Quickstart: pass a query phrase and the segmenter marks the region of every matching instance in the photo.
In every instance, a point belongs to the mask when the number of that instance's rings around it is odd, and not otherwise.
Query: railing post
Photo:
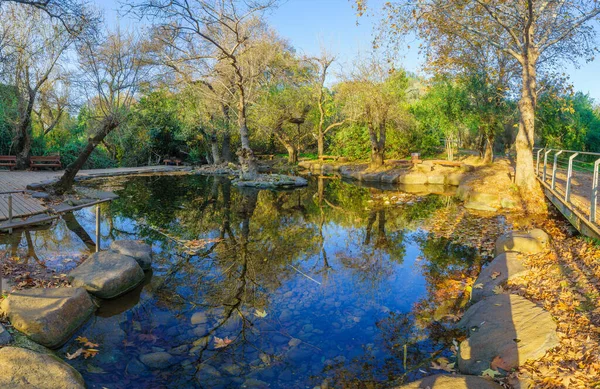
[[[573,166],[573,161],[579,154],[580,153],[576,152],[571,156],[569,158],[568,168],[567,175],[566,183],[565,196],[565,202],[570,202],[571,182]]]
[[[560,150],[555,154],[554,159],[552,175],[551,189],[554,190],[555,190],[555,186],[557,167],[557,163],[558,157],[561,153],[562,155],[563,150]]]
[[[544,153],[544,164],[543,177],[543,181],[546,182],[546,178],[547,174],[546,175],[547,169],[547,159],[548,155],[552,150],[551,148]]]
[[[9,225],[12,224],[13,214],[13,201],[12,194],[9,194],[8,197],[8,221]],[[8,231],[10,235],[13,231],[11,227]]]
[[[100,209],[100,205],[99,203],[96,207],[96,252],[100,251],[100,225],[100,218],[101,214]]]
[[[600,159],[595,160],[593,177],[591,194],[590,199],[590,222],[595,223],[596,217],[596,206],[598,195],[599,189],[599,175]]]
[[[540,154],[544,149],[543,150],[542,148],[537,151],[536,168],[536,176],[539,177],[539,170],[540,158]]]

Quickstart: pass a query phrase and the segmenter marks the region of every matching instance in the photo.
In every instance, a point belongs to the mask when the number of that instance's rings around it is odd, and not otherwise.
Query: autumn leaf
[[[443,357],[441,357],[431,363],[431,368],[435,370],[442,370],[448,372],[453,372],[454,370],[455,363],[449,363],[448,359]]]
[[[508,371],[511,369],[511,366],[503,360],[500,356],[496,356],[492,361],[490,365],[492,370],[498,370],[499,368],[503,370]]]
[[[500,276],[501,273],[496,271],[497,272],[493,272],[490,276],[491,279],[495,279],[499,276]]]
[[[91,349],[84,349],[83,351],[83,355],[85,359],[87,359],[91,357],[95,357],[99,352],[99,350],[90,348]]]
[[[267,316],[267,312],[264,310],[260,310],[256,309],[254,313],[255,316],[261,318],[263,318]]]
[[[479,284],[475,284],[473,287],[473,289],[483,289],[483,285],[484,287],[483,283],[477,283]]]
[[[482,372],[482,377],[484,377],[488,376],[492,378],[494,378],[502,374],[498,372],[498,371],[490,369],[487,369]]]
[[[234,341],[232,340],[227,337],[226,337],[223,339],[215,336],[214,338],[215,348],[217,349],[226,347]]]

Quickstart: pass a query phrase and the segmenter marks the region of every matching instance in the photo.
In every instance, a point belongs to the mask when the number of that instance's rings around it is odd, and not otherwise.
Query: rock
[[[428,184],[437,185],[445,185],[446,183],[446,178],[444,175],[440,174],[429,174],[427,180],[428,178]]]
[[[475,304],[469,308],[457,326],[469,330],[469,338],[461,343],[458,356],[458,367],[461,373],[476,375],[481,375],[483,371],[489,368],[492,361],[496,358],[500,358],[500,367],[507,371],[518,367],[527,361],[539,358],[558,344],[556,332],[556,324],[549,313],[522,297],[515,295],[502,294],[489,297]]]
[[[495,295],[494,290],[497,286],[501,285],[512,278],[522,275],[527,270],[524,266],[522,262],[518,257],[518,253],[510,252],[509,252],[498,255],[488,266],[484,267],[475,282],[475,285],[482,284],[482,288],[473,288],[471,300],[475,302],[482,300],[483,298]]]
[[[241,387],[243,388],[252,389],[268,389],[269,385],[265,382],[257,379],[251,378],[246,380],[245,380]]]
[[[119,240],[111,242],[110,249],[115,251],[121,254],[126,255],[132,257],[137,261],[139,265],[143,270],[147,270],[151,268],[152,262],[152,249],[150,245],[146,244],[142,241],[138,240]]]
[[[496,212],[499,208],[486,203],[474,201],[468,201],[463,204],[465,208],[479,211],[492,212]]]
[[[415,172],[410,172],[410,173],[398,176],[398,183],[403,184],[427,184],[428,180],[427,175],[421,173]]]
[[[31,194],[31,197],[37,199],[47,199],[51,196],[47,193],[45,192],[35,192]]]
[[[456,375],[444,375],[440,374],[427,377],[421,380],[397,387],[397,389],[500,389],[503,387],[494,382],[481,377]]]
[[[5,329],[2,325],[1,323],[0,326],[0,346],[6,345],[10,343],[12,341],[12,337]]]
[[[79,373],[70,366],[54,356],[37,353],[33,351],[21,348],[13,347],[5,347],[0,350],[0,382],[0,387],[5,388],[16,388],[73,389],[83,389],[85,386],[83,379]]]
[[[144,375],[149,373],[145,365],[140,362],[137,358],[132,358],[128,363],[126,367],[126,373],[129,375]]]
[[[507,209],[514,209],[518,207],[519,205],[515,200],[508,198],[505,197],[500,200],[501,207]]]
[[[182,345],[177,347],[175,347],[171,348],[169,352],[172,355],[182,355],[186,354],[189,350],[189,345],[185,344]]]
[[[208,319],[206,313],[202,312],[197,312],[193,314],[191,318],[191,324],[193,325],[204,324],[208,322]]]
[[[501,236],[496,240],[495,249],[496,256],[506,252],[512,251],[527,254],[533,254],[541,252],[546,248],[549,241],[548,235],[543,230],[535,229],[530,232],[516,231],[509,232]]]
[[[200,382],[206,382],[208,379],[213,378],[220,378],[221,374],[217,369],[210,365],[205,363],[203,363],[198,367],[198,371],[196,375],[196,379]]]
[[[175,358],[171,354],[164,352],[155,352],[141,355],[140,360],[143,364],[152,369],[165,369],[175,364],[176,362]]]
[[[240,365],[236,364],[226,364],[221,366],[221,370],[228,374],[229,375],[234,376],[238,376],[242,375],[243,371],[242,367]]]
[[[32,289],[19,291],[11,294],[0,304],[0,311],[8,317],[15,329],[22,332],[34,341],[50,348],[55,348],[61,346],[88,318],[95,311],[95,306],[87,292],[81,288],[45,288],[41,289]]]
[[[293,338],[288,342],[288,345],[291,347],[295,347],[302,343],[301,339]]]
[[[70,272],[69,277],[72,285],[85,288],[89,292],[103,299],[110,299],[121,295],[135,288],[138,284],[144,280],[144,272],[135,259],[131,257],[112,251],[102,251],[91,255],[81,264],[76,268]]]

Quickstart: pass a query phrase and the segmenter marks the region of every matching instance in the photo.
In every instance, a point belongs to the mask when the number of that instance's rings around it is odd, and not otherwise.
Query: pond
[[[116,192],[121,198],[102,205],[101,246],[104,250],[116,239],[142,239],[153,244],[154,266],[141,287],[115,300],[104,302],[93,318],[57,353],[64,358],[79,349],[78,335],[98,344],[96,357],[68,360],[84,377],[89,388],[242,388],[384,387],[397,379],[412,380],[428,374],[432,358],[447,355],[452,338],[425,311],[428,297],[435,293],[437,280],[478,263],[476,252],[430,235],[421,228],[437,210],[452,204],[452,199],[438,195],[411,196],[374,203],[372,195],[382,190],[360,187],[334,179],[312,178],[308,187],[291,191],[237,189],[227,178],[200,176],[152,176],[112,179],[96,182],[93,186]],[[94,209],[84,209],[67,216],[47,229],[26,231],[0,243],[0,248],[27,256],[60,273],[66,273],[93,250],[95,231]]]

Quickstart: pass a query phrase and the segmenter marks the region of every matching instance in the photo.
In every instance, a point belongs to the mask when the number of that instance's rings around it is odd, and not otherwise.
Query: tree
[[[72,0],[0,0],[0,8],[4,4],[10,3],[28,6],[37,10],[45,13],[54,20],[58,20],[68,32],[74,35],[80,35],[86,30],[91,31],[96,28],[99,18],[97,14],[91,10],[86,1]]]
[[[262,68],[249,66],[256,63],[259,58],[253,57],[257,40],[265,33],[264,24],[261,19],[262,13],[275,5],[276,0],[248,0],[244,1],[232,0],[140,0],[132,8],[152,19],[170,36],[176,37],[175,42],[184,47],[195,41],[199,41],[199,46],[206,46],[206,50],[202,55],[220,64],[225,65],[234,76],[234,87],[236,91],[238,125],[241,143],[241,148],[238,152],[241,166],[241,179],[254,179],[258,173],[255,159],[250,144],[250,136],[247,117],[249,90],[254,79],[260,76]]]
[[[60,25],[50,22],[48,16],[38,10],[6,5],[3,10],[8,19],[2,25],[4,40],[4,73],[5,83],[15,86],[18,100],[18,114],[17,119],[13,126],[14,135],[13,142],[13,149],[17,157],[17,169],[24,169],[28,167],[31,149],[32,135],[31,131],[32,115],[38,102],[39,95],[47,93],[49,84],[56,82],[60,58],[72,44],[75,37]]]
[[[349,118],[340,119],[339,114],[342,112],[333,105],[333,96],[325,86],[328,72],[331,66],[334,62],[336,58],[324,50],[319,57],[313,59],[314,66],[318,75],[315,86],[316,90],[316,96],[318,111],[318,120],[314,135],[317,140],[318,157],[324,156],[324,146],[326,134],[352,120]]]
[[[66,168],[64,174],[54,186],[55,191],[60,195],[71,188],[77,173],[84,165],[97,146],[102,143],[106,136],[126,122],[132,102],[142,80],[147,76],[147,68],[143,56],[143,48],[142,41],[132,34],[124,34],[118,31],[96,39],[87,39],[78,46],[78,54],[80,71],[77,77],[77,83],[86,99],[86,103],[91,114],[89,124],[93,132],[89,137],[86,145],[75,161]]]
[[[370,61],[358,65],[348,80],[341,82],[336,91],[341,95],[348,116],[359,117],[356,122],[368,128],[371,147],[371,168],[377,168],[385,164],[386,135],[389,127],[396,128],[405,128],[407,124],[407,112],[403,106],[408,80],[404,71],[397,71],[385,69],[378,62]]]
[[[533,159],[533,151],[535,128],[535,109],[537,100],[538,72],[548,70],[563,61],[575,62],[582,57],[591,58],[596,50],[593,45],[596,32],[591,23],[600,13],[600,2],[584,0],[528,0],[524,1],[456,0],[451,1],[437,0],[426,0],[415,2],[400,0],[387,4],[388,18],[388,36],[395,42],[412,32],[425,43],[425,50],[430,62],[453,60],[453,49],[473,44],[490,45],[512,57],[518,62],[520,69],[519,129],[516,140],[517,164],[515,181],[523,197],[528,200],[528,210],[535,213],[544,208],[543,196],[536,180]],[[360,14],[365,11],[366,0],[356,0]]]

